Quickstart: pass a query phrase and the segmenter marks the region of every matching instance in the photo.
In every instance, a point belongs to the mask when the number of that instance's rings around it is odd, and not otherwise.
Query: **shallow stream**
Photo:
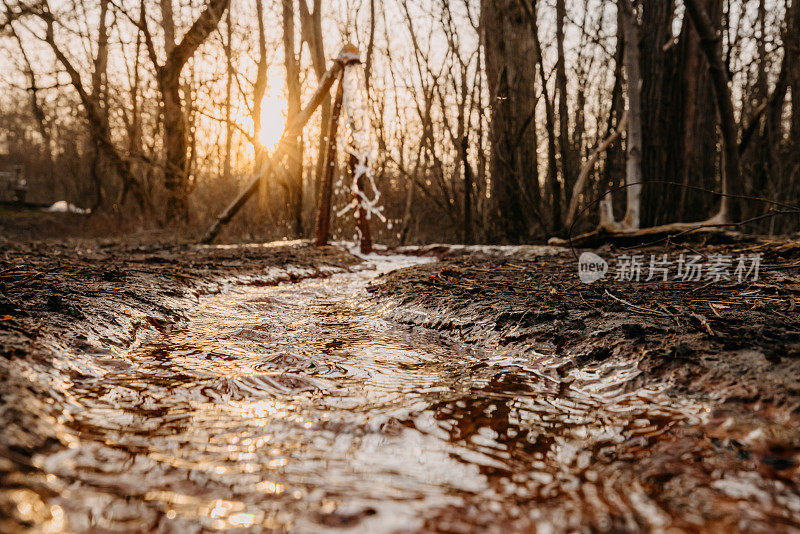
[[[73,381],[67,406],[74,447],[40,460],[45,471],[63,483],[63,492],[53,500],[71,532],[92,530],[187,532],[221,529],[370,532],[465,528],[484,530],[537,526],[540,531],[580,528],[627,530],[697,527],[704,506],[729,505],[720,512],[720,526],[733,511],[754,525],[791,524],[800,507],[791,487],[736,468],[709,470],[703,458],[717,454],[713,444],[696,430],[708,420],[709,406],[641,385],[636,362],[594,365],[560,374],[555,371],[559,360],[545,351],[524,353],[463,345],[426,330],[399,325],[386,318],[386,309],[370,300],[365,288],[379,273],[421,260],[376,260],[374,269],[270,287],[238,287],[224,294],[203,297],[186,324],[148,332],[132,350],[97,362],[104,374]],[[739,509],[754,502],[761,504],[749,512]]]

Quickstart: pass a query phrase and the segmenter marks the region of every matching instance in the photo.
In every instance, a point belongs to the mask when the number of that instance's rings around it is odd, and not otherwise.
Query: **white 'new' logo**
[[[596,254],[589,252],[583,252],[579,259],[579,277],[582,282],[589,284],[601,279],[603,279],[608,271],[608,263],[601,257]]]

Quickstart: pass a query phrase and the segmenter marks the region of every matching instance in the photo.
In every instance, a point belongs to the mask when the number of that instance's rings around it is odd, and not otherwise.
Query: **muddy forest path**
[[[223,294],[202,296],[186,323],[149,332],[125,353],[97,362],[104,370],[96,376],[73,381],[64,405],[74,437],[72,447],[40,459],[43,470],[63,482],[64,492],[50,502],[61,509],[69,530],[188,532],[211,530],[260,530],[386,532],[430,530],[507,531],[534,527],[562,531],[584,528],[622,531],[713,528],[799,527],[800,501],[792,484],[750,469],[743,458],[720,452],[720,444],[701,431],[711,409],[701,401],[669,394],[642,380],[635,361],[596,364],[556,374],[557,357],[545,351],[469,346],[426,329],[401,325],[386,318],[387,303],[371,299],[366,288],[380,273],[424,261],[417,258],[375,258],[370,269],[271,287],[239,287]],[[696,508],[700,497],[714,516],[696,517],[679,511]]]

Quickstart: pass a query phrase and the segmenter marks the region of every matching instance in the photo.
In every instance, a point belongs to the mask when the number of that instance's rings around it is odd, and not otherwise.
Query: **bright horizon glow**
[[[271,68],[268,75],[268,86],[262,103],[261,116],[261,131],[259,135],[259,141],[268,151],[272,151],[284,132],[286,120],[287,105],[283,90],[284,82],[281,68]]]

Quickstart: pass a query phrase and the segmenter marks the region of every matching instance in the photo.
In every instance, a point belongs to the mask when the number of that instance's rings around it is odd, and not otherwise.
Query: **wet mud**
[[[705,287],[664,284],[580,284],[572,255],[557,249],[427,249],[441,258],[374,256],[363,262],[343,251],[295,245],[275,247],[87,249],[8,246],[0,268],[2,279],[0,442],[0,530],[152,532],[254,531],[351,532],[795,531],[800,528],[797,335],[798,245],[764,244],[763,277],[756,285]]]

